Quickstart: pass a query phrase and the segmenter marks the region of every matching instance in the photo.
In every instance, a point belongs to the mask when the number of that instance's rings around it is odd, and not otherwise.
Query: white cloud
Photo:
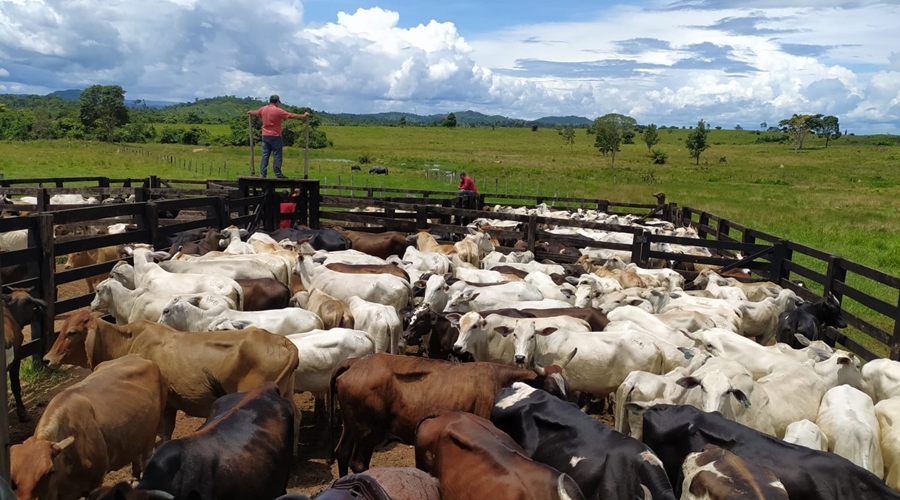
[[[628,5],[608,6],[578,22],[537,23],[464,37],[450,18],[407,27],[401,24],[403,13],[377,8],[335,13],[333,22],[311,25],[304,20],[304,7],[298,0],[277,0],[262,7],[248,0],[158,0],[150,2],[135,0],[6,0],[0,4],[0,74],[7,88],[38,92],[106,83],[122,84],[131,98],[182,100],[220,95],[263,96],[278,92],[286,102],[337,112],[412,111],[434,113],[465,109],[525,118],[572,114],[593,117],[613,111],[631,114],[641,122],[685,125],[701,118],[728,126],[776,120],[796,112],[834,113],[856,130],[900,131],[900,55],[894,43],[900,5],[888,0],[712,0],[658,1],[653,9]]]

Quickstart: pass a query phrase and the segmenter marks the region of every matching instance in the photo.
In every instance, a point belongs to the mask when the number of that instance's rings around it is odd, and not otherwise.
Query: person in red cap
[[[310,113],[295,114],[279,108],[280,100],[279,95],[272,95],[269,100],[269,104],[261,107],[257,110],[249,110],[246,114],[262,118],[262,156],[260,162],[260,177],[267,177],[267,171],[269,156],[273,156],[273,169],[275,178],[286,178],[281,169],[283,156],[282,122],[286,119],[308,119]]]

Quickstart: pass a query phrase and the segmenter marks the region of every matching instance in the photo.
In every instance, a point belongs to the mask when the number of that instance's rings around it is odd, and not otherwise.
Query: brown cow
[[[379,258],[386,259],[392,255],[403,256],[407,248],[411,243],[408,236],[403,233],[395,231],[389,231],[381,233],[370,233],[358,231],[348,230],[338,227],[334,228],[351,241],[351,248]]]
[[[326,264],[325,267],[334,271],[351,274],[389,274],[404,279],[409,283],[410,279],[407,272],[395,264],[350,264],[335,262]]]
[[[695,500],[705,499],[714,500],[788,500],[788,495],[783,484],[770,469],[747,462],[733,453],[711,444],[705,444],[701,451],[689,454],[685,459],[682,466],[684,479],[681,498]]]
[[[237,283],[242,287],[244,300],[243,305],[243,311],[259,311],[277,309],[283,309],[287,307],[291,298],[291,290],[287,285],[276,279],[272,278],[257,278],[253,279],[236,279]]]
[[[19,351],[24,342],[23,326],[31,325],[35,316],[35,311],[44,312],[47,308],[47,302],[30,296],[33,286],[26,289],[20,288],[5,288],[6,293],[3,293],[3,315],[7,370],[10,380],[10,388],[13,394],[15,401],[17,416],[20,422],[28,421],[29,417],[22,401],[21,391],[20,374],[21,357]]]
[[[571,307],[569,308],[531,309],[532,308],[522,309],[522,311],[531,315],[536,318],[541,318],[561,316],[568,316],[582,319],[590,325],[592,331],[603,331],[606,327],[609,321],[606,315],[598,309],[591,307]]]
[[[209,382],[211,376],[219,380],[226,393],[249,391],[266,381],[275,382],[283,395],[293,396],[294,373],[299,361],[297,349],[289,339],[255,328],[232,331],[198,332],[179,332],[167,326],[143,320],[123,325],[111,324],[86,311],[75,312],[64,324],[60,334],[43,361],[53,368],[67,363],[90,369],[104,361],[135,353],[156,362],[169,380],[170,388],[166,418],[166,437],[170,436],[174,427],[175,411],[180,409],[190,416],[203,417],[208,415],[216,395]]]
[[[310,292],[301,292],[295,295],[294,301],[296,306],[301,307],[318,315],[322,320],[324,329],[339,328],[347,328],[351,329],[355,328],[355,320],[351,313],[347,304],[317,289]],[[306,294],[305,303],[299,296]]]
[[[106,473],[131,464],[134,477],[139,477],[142,467],[150,457],[157,436],[161,431],[169,384],[156,364],[138,355],[128,355],[98,365],[95,371],[80,382],[66,389],[51,400],[38,423],[32,436],[10,449],[11,475],[18,499],[76,500],[101,485]]]
[[[414,443],[416,427],[421,420],[437,409],[462,410],[489,417],[496,392],[518,381],[528,382],[562,397],[567,395],[567,383],[559,372],[559,367],[547,367],[543,376],[530,370],[491,363],[471,363],[461,364],[438,360],[377,353],[360,358],[351,358],[337,365],[332,373],[330,394],[329,423],[333,419],[335,394],[340,405],[340,415],[343,422],[343,431],[335,451],[340,476],[348,474],[348,465],[352,465],[354,473],[367,470],[374,448],[391,437],[408,444]]]
[[[109,246],[72,253],[68,255],[64,269],[73,269],[115,260],[126,257],[123,246]],[[94,293],[98,283],[109,277],[109,273],[105,272],[85,279],[89,293]]]
[[[417,428],[415,445],[416,467],[430,473],[440,481],[442,500],[468,500],[474,498],[490,498],[494,500],[573,500],[586,498],[572,478],[551,467],[531,460],[514,440],[498,429],[488,419],[460,411],[440,411],[423,420]]]
[[[322,491],[316,496],[316,500],[441,500],[440,485],[436,479],[424,471],[409,467],[385,467],[370,469],[363,473],[345,476],[334,481],[328,489]],[[297,495],[286,495],[275,500],[309,500],[308,497]]]
[[[439,244],[433,236],[426,230],[421,230],[416,234],[417,249],[424,252],[433,252],[442,253],[449,256],[458,252],[455,246],[451,244]]]

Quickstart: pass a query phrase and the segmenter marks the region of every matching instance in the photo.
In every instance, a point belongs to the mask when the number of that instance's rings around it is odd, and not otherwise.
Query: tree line
[[[203,109],[185,109],[188,105],[177,105],[168,111],[147,106],[142,100],[136,100],[126,105],[124,88],[117,85],[95,85],[81,91],[77,101],[65,100],[58,96],[2,96],[0,103],[0,140],[56,139],[99,140],[111,142],[183,144],[192,145],[226,145],[249,146],[251,128],[254,135],[254,141],[259,143],[261,122],[258,118],[252,118],[252,128],[248,123],[245,111],[263,106],[265,102],[249,98],[241,99],[229,98],[214,111]],[[321,118],[310,108],[283,105],[284,109],[296,113],[310,112],[310,148],[323,148],[331,145],[324,131],[320,130]],[[283,137],[286,145],[304,147],[305,121],[286,121],[283,127]],[[229,125],[229,132],[222,134],[214,134],[200,124],[223,123]],[[229,116],[228,120],[212,120],[212,116]],[[189,126],[167,126],[185,123]]]

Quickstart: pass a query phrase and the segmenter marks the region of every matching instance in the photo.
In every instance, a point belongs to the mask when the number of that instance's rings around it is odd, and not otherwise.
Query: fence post
[[[148,230],[147,243],[155,248],[157,240],[159,223],[158,210],[156,203],[150,202],[149,201],[145,203],[142,217],[138,220],[138,229],[144,229]]]
[[[416,230],[427,230],[428,228],[427,205],[420,205],[416,207]]]
[[[836,291],[835,290],[835,282],[845,282],[847,270],[841,265],[842,258],[834,255],[830,255],[826,275],[826,279],[824,285],[824,289],[823,296],[827,296],[828,293],[833,293],[840,303],[843,295]]]
[[[730,221],[724,219],[720,219],[717,226],[716,239],[717,240],[721,241],[723,236],[729,237],[730,227]]]
[[[98,186],[102,188],[110,188],[110,182],[108,177],[100,177],[98,180]],[[103,200],[109,197],[109,193],[101,193],[99,196],[99,200]]]
[[[781,286],[781,281],[784,276],[784,264],[787,254],[786,240],[780,239],[773,245],[773,249],[769,273],[769,280],[777,285]]]
[[[50,204],[50,197],[48,192],[46,188],[41,188],[37,194],[37,208],[38,212],[46,212]]]
[[[41,340],[41,352],[32,357],[34,368],[40,368],[44,367],[43,355],[49,351],[54,341],[54,325],[56,296],[55,275],[56,265],[55,261],[53,215],[49,213],[37,214],[37,234],[35,238],[36,245],[39,249],[41,255],[38,265],[38,275],[40,279],[39,295],[47,304],[47,310],[44,314],[36,316],[32,324],[32,340],[36,337]]]
[[[893,333],[890,342],[890,359],[897,361],[900,361],[900,298],[898,298],[896,316],[894,319],[895,323]]]
[[[704,227],[709,225],[709,213],[704,211],[700,213],[697,229],[698,237],[701,239],[707,239],[707,233]]]
[[[650,233],[641,227],[635,227],[633,235],[631,262],[640,267],[646,268],[648,266],[650,246],[649,247]]]
[[[537,227],[537,219],[536,215],[529,215],[528,223],[527,228],[527,250],[534,252],[535,250],[536,233]]]
[[[320,229],[320,205],[321,201],[320,192],[320,186],[318,181],[306,184],[309,188],[308,207],[309,205],[309,219],[308,226],[312,229]]]

